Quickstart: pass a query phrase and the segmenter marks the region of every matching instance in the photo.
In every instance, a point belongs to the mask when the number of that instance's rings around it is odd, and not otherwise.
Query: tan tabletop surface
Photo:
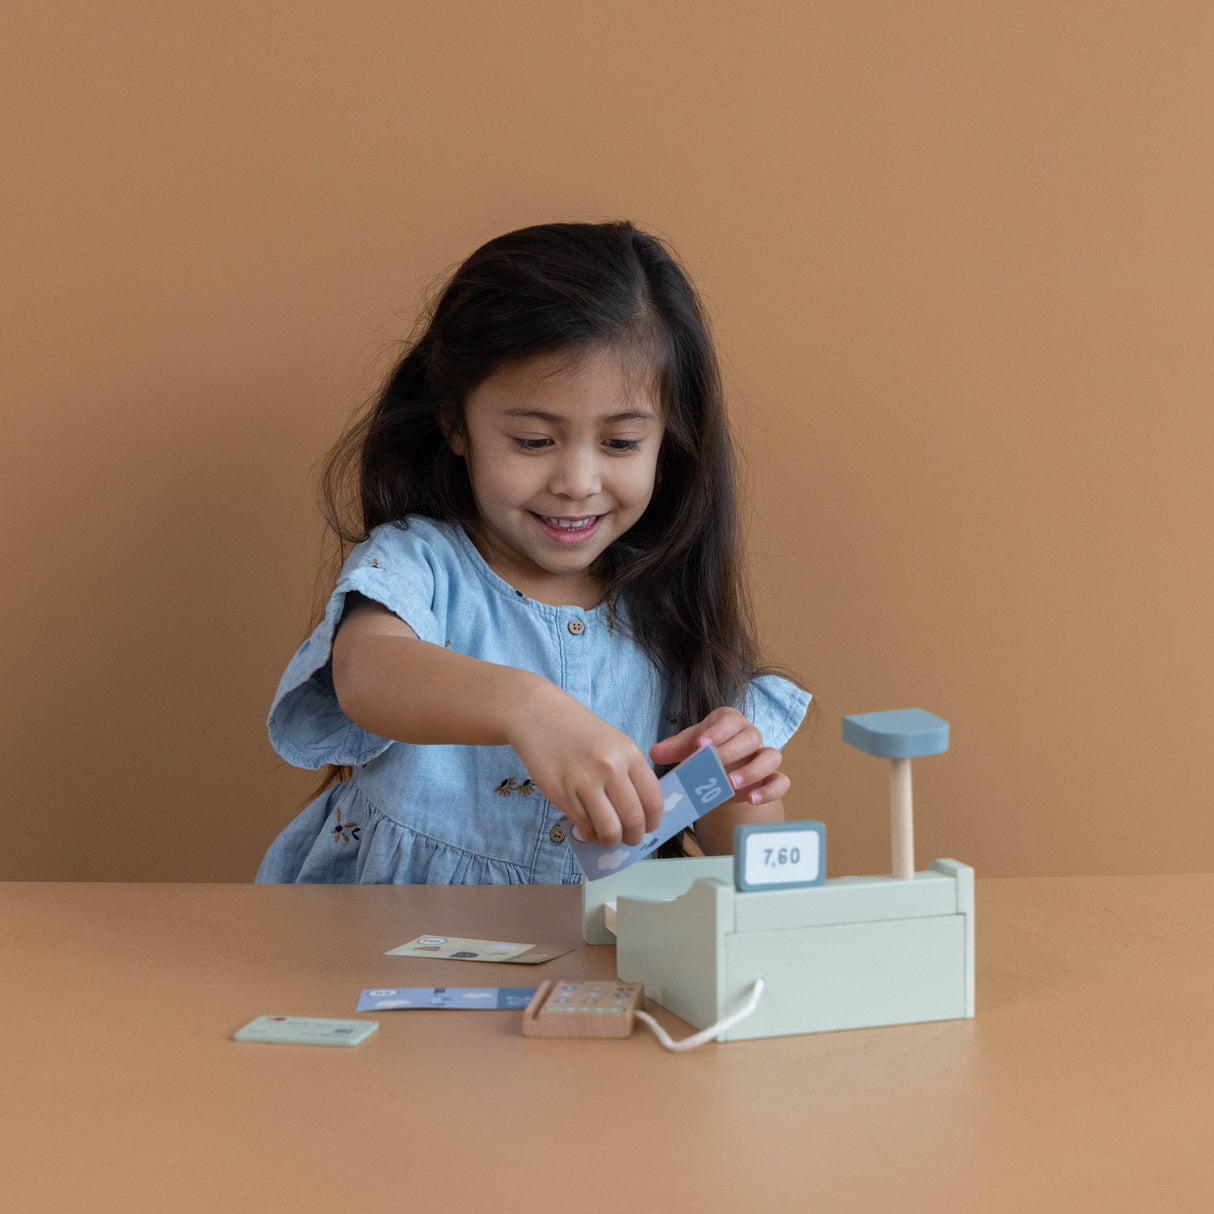
[[[396,1011],[375,1013],[381,1030],[356,1049],[235,1044],[231,1033],[259,1013],[352,1018],[361,988],[442,985],[534,985],[545,976],[599,977],[614,974],[614,949],[580,944],[578,889],[569,887],[260,887],[235,885],[1,884],[0,895],[0,1211],[13,1212],[512,1210],[1132,1211],[1214,1211],[1214,876],[979,880],[976,1020],[707,1045],[684,1055],[668,1054],[642,1026],[626,1041],[525,1040],[517,1012]],[[422,932],[578,944],[575,952],[536,968],[383,956]],[[657,1013],[676,1037],[690,1031],[676,1018]]]

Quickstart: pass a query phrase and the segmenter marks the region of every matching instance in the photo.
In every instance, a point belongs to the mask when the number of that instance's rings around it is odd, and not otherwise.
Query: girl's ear
[[[462,420],[457,417],[452,406],[445,404],[439,408],[438,423],[449,448],[456,455],[462,458],[466,455],[466,445],[465,436]]]

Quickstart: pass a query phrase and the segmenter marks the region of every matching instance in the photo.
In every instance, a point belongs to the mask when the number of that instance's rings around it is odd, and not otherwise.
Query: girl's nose
[[[554,472],[551,488],[555,494],[575,500],[584,500],[599,492],[601,487],[601,478],[596,460],[593,453],[572,448],[563,453]]]

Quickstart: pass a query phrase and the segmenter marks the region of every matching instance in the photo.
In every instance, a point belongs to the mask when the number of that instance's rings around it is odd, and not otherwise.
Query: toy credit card
[[[258,1017],[234,1033],[236,1041],[269,1043],[350,1046],[358,1044],[377,1030],[379,1022],[370,1020],[326,1019],[286,1016],[264,1015]]]
[[[664,815],[657,829],[647,834],[635,848],[622,843],[613,848],[581,840],[571,828],[568,833],[572,848],[587,879],[591,881],[605,877],[647,857],[660,845],[703,815],[731,798],[735,794],[715,746],[706,746],[663,776],[659,782],[664,796]]]
[[[447,1009],[478,1010],[525,1009],[538,988],[529,987],[511,988],[473,987],[468,988],[446,987],[425,987],[421,988],[383,988],[362,990],[357,1011],[407,1009]]]
[[[400,955],[432,958],[522,964],[538,964],[572,951],[573,945],[517,943],[426,934],[388,951],[385,955]]]

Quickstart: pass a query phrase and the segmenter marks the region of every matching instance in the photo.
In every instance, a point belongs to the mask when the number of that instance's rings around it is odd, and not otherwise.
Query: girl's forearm
[[[622,839],[633,847],[662,820],[663,798],[658,779],[634,740],[594,714],[551,681],[537,674],[477,659],[421,641],[402,621],[380,608],[360,604],[350,611],[339,629],[333,648],[333,681],[339,703],[349,719],[373,733],[407,743],[488,746],[513,745],[535,786],[588,837],[612,847]]]
[[[473,658],[414,638],[395,635],[367,635],[347,640],[340,635],[334,648],[333,677],[339,703],[347,716],[359,726],[383,737],[410,743],[496,746],[510,744],[512,723],[545,701],[565,693],[538,674]]]

